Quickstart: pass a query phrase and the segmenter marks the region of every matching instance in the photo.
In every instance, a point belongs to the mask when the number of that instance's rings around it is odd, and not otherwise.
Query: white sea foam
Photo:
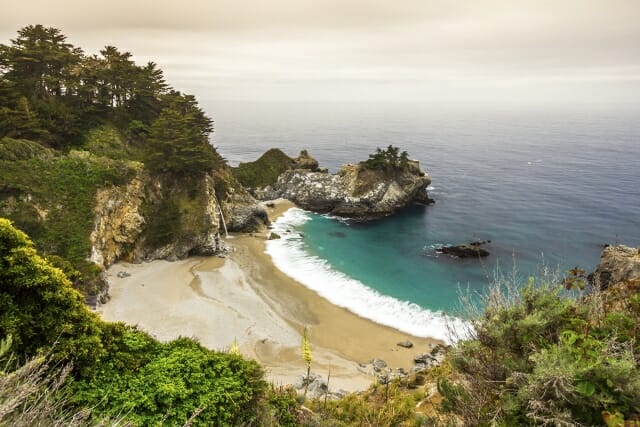
[[[335,305],[345,308],[358,315],[383,325],[389,326],[415,336],[432,338],[450,341],[447,324],[453,325],[457,330],[463,330],[465,325],[462,320],[424,309],[416,304],[384,295],[345,274],[334,269],[327,261],[312,255],[304,250],[304,242],[294,228],[302,225],[310,219],[309,214],[300,209],[294,208],[289,210],[273,223],[273,230],[281,235],[281,239],[268,241],[266,251],[272,258],[277,267],[291,277],[317,293]]]

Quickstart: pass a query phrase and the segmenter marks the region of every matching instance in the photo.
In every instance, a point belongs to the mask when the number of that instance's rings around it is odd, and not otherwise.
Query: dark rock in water
[[[268,240],[273,240],[280,239],[281,237],[280,235],[274,232],[271,232],[269,235]]]
[[[269,208],[275,208],[275,203],[273,202],[267,202],[266,205]]]
[[[488,256],[491,254],[480,246],[486,243],[488,243],[491,241],[485,241],[483,242],[472,242],[469,244],[465,244],[449,246],[444,246],[439,249],[439,252],[450,255],[460,258],[479,258]]]
[[[413,343],[411,341],[407,340],[400,342],[397,343],[397,347],[398,346],[405,348],[411,348],[413,347]]]
[[[131,274],[125,271],[119,271],[116,276],[119,278],[123,278],[130,277],[131,275]]]
[[[343,232],[337,231],[335,232],[330,232],[329,235],[333,237],[340,238],[345,238],[346,236],[347,235]]]

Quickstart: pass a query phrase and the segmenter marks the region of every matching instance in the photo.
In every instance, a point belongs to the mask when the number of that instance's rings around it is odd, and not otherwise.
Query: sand
[[[330,388],[334,390],[356,391],[366,389],[374,381],[369,367],[363,368],[372,358],[384,359],[391,368],[410,369],[414,355],[427,351],[439,341],[409,336],[402,332],[375,323],[334,305],[277,269],[265,251],[266,233],[235,235],[226,240],[231,252],[226,258],[210,257],[195,257],[173,262],[159,260],[140,264],[117,263],[108,269],[107,273],[112,299],[97,310],[105,321],[120,321],[137,326],[165,342],[180,336],[194,337],[207,348],[226,351],[236,340],[244,356],[257,359],[266,369],[267,379],[277,384],[292,384],[307,371],[300,350],[302,330],[307,326],[313,352],[312,372],[325,376],[331,371]],[[271,221],[293,206],[289,201],[279,200],[267,209]],[[395,343],[409,339],[415,346],[411,350],[400,347]]]

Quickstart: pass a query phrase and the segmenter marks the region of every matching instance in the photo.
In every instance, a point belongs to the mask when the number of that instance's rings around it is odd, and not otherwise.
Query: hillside
[[[210,254],[224,250],[218,238],[222,214],[232,230],[252,230],[264,225],[266,215],[233,176],[226,162],[208,141],[214,123],[200,108],[194,97],[176,91],[165,82],[162,71],[153,62],[140,66],[133,62],[130,54],[108,45],[97,55],[87,55],[71,44],[59,30],[38,25],[22,28],[11,44],[0,46],[0,207],[0,213],[31,235],[39,250],[65,270],[90,303],[107,297],[100,275],[101,268],[121,259],[136,261],[160,258],[174,259],[196,254]]]

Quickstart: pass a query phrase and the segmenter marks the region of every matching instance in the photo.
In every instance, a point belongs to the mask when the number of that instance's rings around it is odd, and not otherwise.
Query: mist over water
[[[365,159],[376,148],[392,144],[408,151],[432,177],[430,192],[437,204],[427,207],[412,207],[393,217],[365,225],[350,224],[310,213],[303,223],[293,225],[294,230],[306,234],[295,250],[326,263],[325,267],[395,300],[413,303],[431,313],[457,313],[459,288],[483,292],[497,267],[507,272],[515,265],[523,278],[538,274],[542,264],[565,271],[575,266],[594,270],[604,243],[623,243],[634,247],[640,243],[640,109],[632,106],[584,107],[561,109],[428,109],[407,105],[286,105],[246,104],[212,113],[216,119],[215,145],[231,163],[253,160],[269,148],[278,147],[292,155],[305,148],[325,166],[335,171],[341,164]],[[438,245],[464,243],[474,240],[492,240],[487,248],[493,255],[482,260],[456,260],[434,253]],[[383,313],[370,313],[362,315],[375,319]],[[284,248],[278,256],[287,257]]]

